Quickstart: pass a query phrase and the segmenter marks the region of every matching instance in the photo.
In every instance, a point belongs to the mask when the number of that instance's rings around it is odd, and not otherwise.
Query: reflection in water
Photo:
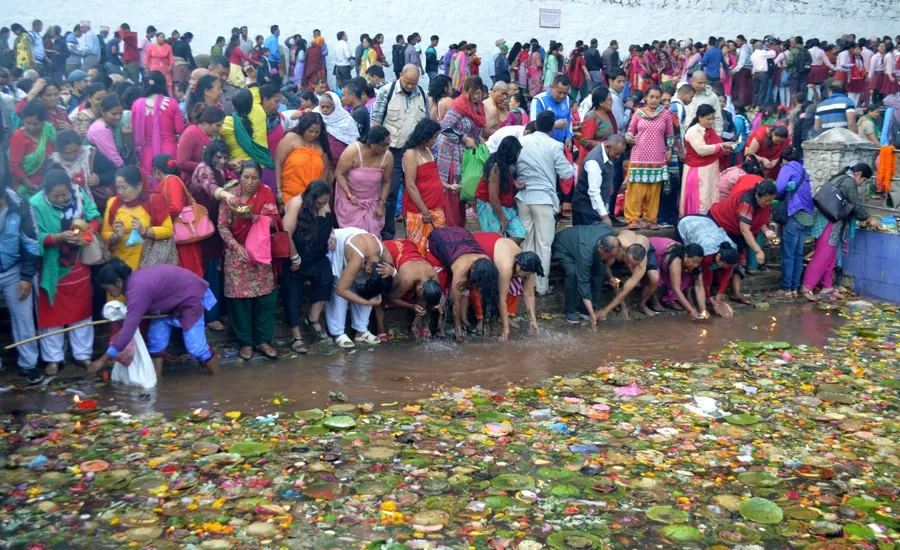
[[[743,310],[730,320],[716,318],[704,323],[692,323],[684,316],[667,316],[637,323],[602,323],[595,333],[583,326],[548,329],[535,338],[522,333],[503,346],[490,336],[461,345],[448,342],[385,346],[378,349],[359,349],[352,354],[308,357],[224,368],[222,375],[216,378],[200,375],[196,369],[167,371],[155,391],[145,392],[121,386],[103,387],[99,400],[102,405],[115,404],[133,413],[156,411],[168,413],[205,406],[251,413],[271,412],[273,394],[278,391],[296,402],[280,410],[327,406],[329,391],[342,391],[350,403],[372,402],[378,404],[425,398],[440,386],[503,388],[507,384],[599,367],[605,362],[625,359],[699,361],[734,340],[782,340],[797,345],[824,346],[828,333],[841,319],[818,311],[813,303],[780,307],[769,311]],[[5,411],[39,406],[59,412],[71,403],[71,395],[46,397],[42,403],[33,403],[35,392],[20,392],[3,405]]]

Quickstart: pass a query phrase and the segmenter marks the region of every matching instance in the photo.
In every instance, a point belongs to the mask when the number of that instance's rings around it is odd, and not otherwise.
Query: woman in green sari
[[[39,274],[38,327],[40,335],[55,331],[67,326],[82,325],[90,321],[92,316],[92,288],[90,268],[81,262],[82,248],[99,237],[100,215],[90,194],[74,184],[64,170],[52,167],[44,175],[41,192],[31,197],[30,201],[38,231],[38,241],[41,258],[41,270]],[[41,356],[47,364],[45,375],[56,375],[65,357],[65,334],[44,337],[40,342]],[[93,326],[83,326],[68,332],[69,341],[75,361],[85,366],[89,363],[93,351],[94,335]]]
[[[17,185],[17,191],[23,198],[28,199],[38,191],[43,177],[43,166],[45,161],[54,151],[53,145],[56,135],[56,130],[47,120],[47,112],[45,107],[38,102],[29,102],[21,112],[22,127],[15,131],[10,139],[9,164],[10,172],[14,181]]]

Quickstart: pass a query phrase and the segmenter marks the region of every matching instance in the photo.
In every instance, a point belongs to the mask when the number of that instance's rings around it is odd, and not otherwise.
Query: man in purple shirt
[[[183,329],[185,345],[189,353],[214,375],[219,374],[218,361],[207,341],[205,333],[204,312],[215,304],[215,299],[207,282],[190,271],[173,265],[157,265],[133,271],[122,260],[114,259],[102,267],[97,276],[102,287],[114,298],[125,295],[127,312],[122,328],[112,340],[106,352],[86,369],[89,375],[95,374],[121,353],[134,337],[145,315],[170,315],[152,321],[148,330],[148,350],[153,358],[157,376],[161,376],[163,360],[160,354],[166,350],[173,326]]]

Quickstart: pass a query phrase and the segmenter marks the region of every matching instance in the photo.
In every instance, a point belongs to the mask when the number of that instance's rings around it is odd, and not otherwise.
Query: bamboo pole
[[[61,329],[26,339],[4,347],[4,350],[9,350],[28,343],[42,339],[46,337],[62,334],[70,331],[89,326],[93,326],[111,323],[112,321],[103,319],[103,320],[93,321],[71,326]],[[171,317],[168,315],[158,315],[154,316],[144,316],[141,320],[147,320]]]

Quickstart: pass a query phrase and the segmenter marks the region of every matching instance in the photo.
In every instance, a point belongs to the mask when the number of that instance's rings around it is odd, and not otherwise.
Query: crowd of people
[[[765,266],[764,242],[781,242],[783,298],[833,293],[832,274],[841,246],[868,215],[859,194],[885,190],[861,188],[874,174],[867,163],[846,168],[830,180],[853,207],[836,217],[815,207],[801,143],[820,132],[844,127],[879,145],[889,133],[885,108],[900,103],[900,60],[891,37],[862,39],[847,34],[830,45],[815,39],[667,40],[631,46],[623,56],[615,40],[601,52],[596,38],[567,50],[560,42],[497,42],[486,60],[487,83],[477,45],[462,41],[439,56],[437,35],[422,52],[420,35],[397,36],[388,62],[382,34],[362,35],[354,52],[342,31],[329,49],[318,29],[308,43],[299,33],[283,41],[278,25],[251,41],[246,26],[218,38],[202,68],[191,51],[192,33],[164,35],[151,26],[140,38],[123,22],[111,36],[106,26],[96,35],[86,20],[67,33],[34,20],[31,32],[19,24],[0,30],[0,108],[4,157],[0,201],[0,278],[16,341],[55,333],[19,347],[19,366],[31,383],[41,382],[38,360],[45,362],[44,374],[55,375],[65,359],[65,326],[73,357],[93,374],[119,358],[138,329],[144,331],[159,372],[173,326],[183,331],[187,351],[214,374],[219,366],[204,332],[231,330],[243,359],[279,356],[272,344],[277,305],[282,303],[296,353],[308,353],[302,330],[343,348],[385,343],[384,309],[406,309],[413,332],[438,336],[445,317],[458,341],[497,318],[506,341],[523,296],[529,327],[538,330],[534,295],[548,293],[551,260],[564,269],[565,321],[595,325],[616,309],[628,317],[627,300],[634,292],[638,309],[649,317],[667,307],[688,312],[692,320],[731,315],[729,300],[750,303],[740,288],[746,270]],[[101,358],[92,361],[93,319],[108,299],[126,301],[129,315]],[[675,239],[645,236],[638,231],[676,225]],[[808,235],[816,239],[814,256],[804,272],[803,249]],[[613,288],[613,298],[603,305],[603,286]],[[333,79],[325,72],[327,55],[333,56]],[[393,68],[395,79],[386,83],[384,68]],[[346,334],[348,306],[353,338]]]

